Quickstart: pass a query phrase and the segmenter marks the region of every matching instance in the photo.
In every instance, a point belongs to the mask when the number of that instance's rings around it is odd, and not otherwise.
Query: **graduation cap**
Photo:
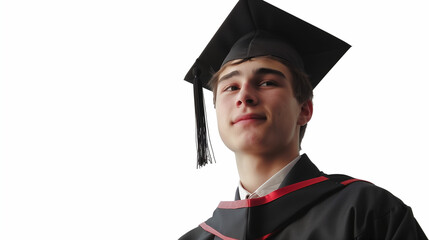
[[[232,60],[271,55],[286,60],[294,66],[309,75],[310,82],[314,88],[345,53],[351,47],[347,43],[324,31],[274,6],[261,0],[240,0],[236,5],[185,76],[186,80],[194,84],[194,92],[197,132],[197,136],[198,166],[203,166],[211,160],[205,114],[203,94],[202,88],[210,89],[208,83],[212,76],[226,63]]]

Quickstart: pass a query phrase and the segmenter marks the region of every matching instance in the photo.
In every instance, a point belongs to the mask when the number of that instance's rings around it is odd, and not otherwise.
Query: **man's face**
[[[311,101],[299,104],[294,96],[292,88],[292,76],[288,68],[280,62],[264,57],[257,57],[239,64],[229,66],[220,73],[217,90],[216,108],[219,132],[222,139],[226,146],[236,153],[275,154],[286,151],[292,151],[294,155],[299,153],[298,141],[299,127],[306,124],[311,119],[312,109]]]

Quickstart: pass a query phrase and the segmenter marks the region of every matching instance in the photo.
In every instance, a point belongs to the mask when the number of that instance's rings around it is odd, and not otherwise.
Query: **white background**
[[[217,164],[196,170],[192,86],[181,80],[236,2],[228,0],[218,1],[145,1],[117,0],[31,1],[9,0],[0,3],[0,239],[175,239],[208,218],[220,200],[232,200],[238,181],[233,155],[225,148],[219,138],[210,92],[206,91],[208,118]],[[341,38],[353,46],[315,90],[314,115],[303,142],[303,149],[325,173],[342,173],[368,180],[387,189],[411,206],[423,229],[429,232],[429,197],[427,193],[429,116],[428,110],[428,61],[429,49],[427,1],[301,1],[269,0],[275,5]]]

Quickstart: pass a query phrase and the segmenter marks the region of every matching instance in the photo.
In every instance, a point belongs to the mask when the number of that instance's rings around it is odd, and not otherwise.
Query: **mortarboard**
[[[261,0],[240,0],[230,13],[186,75],[184,79],[194,84],[194,91],[197,132],[197,136],[198,166],[203,166],[211,160],[209,148],[202,87],[210,90],[207,84],[214,73],[218,71],[222,65],[231,60],[270,55],[281,58],[289,62],[309,75],[310,81],[314,88],[345,53],[351,47],[347,43],[324,31],[274,6]]]

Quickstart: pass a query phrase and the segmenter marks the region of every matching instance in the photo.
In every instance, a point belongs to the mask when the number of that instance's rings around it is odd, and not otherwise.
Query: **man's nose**
[[[258,104],[258,100],[256,90],[251,86],[247,84],[243,86],[242,87],[239,91],[238,96],[237,94],[236,106],[239,107],[243,105],[244,106],[251,106],[256,105]]]

